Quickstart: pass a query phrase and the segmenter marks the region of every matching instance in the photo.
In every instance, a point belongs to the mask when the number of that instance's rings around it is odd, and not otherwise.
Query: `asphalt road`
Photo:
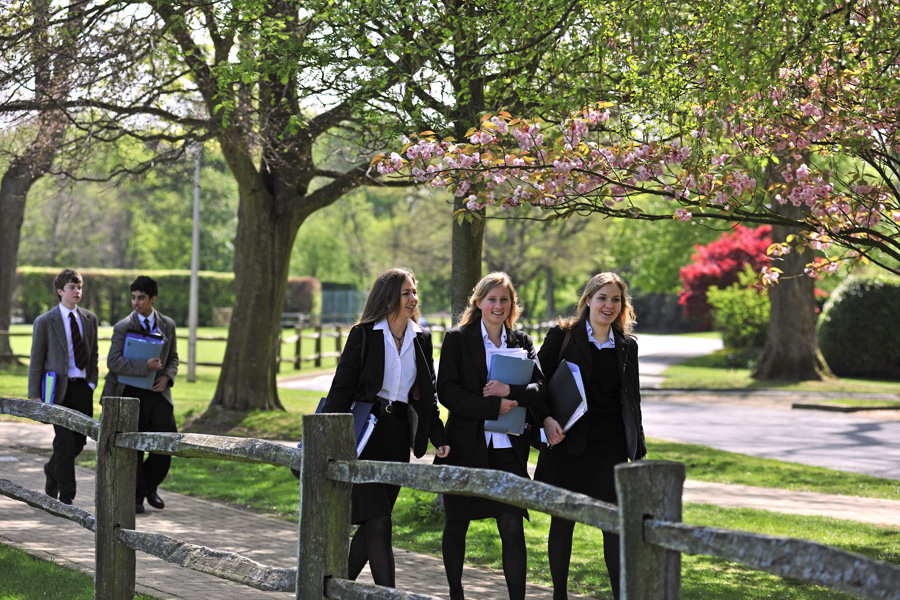
[[[704,445],[719,449],[756,456],[900,480],[900,421],[878,419],[856,416],[852,413],[836,413],[808,410],[755,406],[743,406],[722,402],[711,404],[671,403],[654,401],[646,395],[641,403],[646,437]]]

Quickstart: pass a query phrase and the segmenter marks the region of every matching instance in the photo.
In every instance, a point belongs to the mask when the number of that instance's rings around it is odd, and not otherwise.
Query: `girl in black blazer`
[[[359,458],[365,460],[409,462],[410,448],[418,458],[425,453],[429,437],[436,448],[436,456],[446,456],[449,451],[436,403],[431,337],[418,324],[419,313],[416,281],[412,273],[404,269],[391,269],[379,276],[373,285],[358,323],[351,329],[322,412],[348,412],[353,401],[374,402],[377,423]],[[399,486],[384,484],[358,484],[353,486],[351,521],[359,526],[351,541],[348,563],[350,579],[354,581],[368,561],[376,585],[395,587],[391,513],[399,491]]]
[[[612,503],[617,503],[614,476],[615,464],[642,459],[646,454],[641,415],[636,341],[631,333],[635,320],[625,283],[616,273],[601,273],[590,279],[579,301],[575,318],[563,319],[549,331],[539,352],[540,363],[548,380],[552,377],[562,358],[580,367],[589,410],[566,433],[562,441],[542,449],[534,479]],[[555,600],[566,600],[574,521],[552,517],[548,543],[548,554]],[[619,599],[619,536],[603,531],[604,555],[614,597]]]
[[[445,334],[442,345],[438,382],[439,401],[450,410],[445,430],[452,450],[446,457],[437,457],[435,464],[497,469],[527,478],[528,437],[485,432],[485,420],[494,420],[519,405],[529,408],[534,416],[541,419],[549,415],[542,376],[538,364],[534,366],[531,382],[526,385],[508,385],[495,380],[488,381],[487,348],[524,348],[531,359],[535,358],[535,350],[528,334],[512,329],[519,312],[515,288],[506,273],[491,273],[477,284],[459,325]],[[507,504],[485,499],[453,495],[444,495],[446,519],[442,542],[442,552],[452,600],[463,600],[462,571],[465,554],[465,540],[469,521],[495,517],[502,542],[503,568],[511,600],[522,600],[525,594],[526,551],[522,518],[528,516],[526,510]],[[547,423],[548,431],[554,425]]]

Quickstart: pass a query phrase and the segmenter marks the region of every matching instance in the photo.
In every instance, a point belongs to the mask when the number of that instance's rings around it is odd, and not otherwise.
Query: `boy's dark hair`
[[[71,269],[65,269],[57,275],[54,281],[54,291],[61,301],[61,296],[57,290],[62,289],[69,283],[83,284],[83,279],[80,273]]]
[[[132,292],[139,291],[147,294],[151,298],[158,296],[158,286],[156,281],[152,278],[148,276],[138,276],[130,286],[130,291]]]

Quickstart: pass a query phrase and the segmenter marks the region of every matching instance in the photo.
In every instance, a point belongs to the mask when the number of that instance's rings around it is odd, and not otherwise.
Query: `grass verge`
[[[660,387],[679,389],[694,389],[749,390],[775,389],[783,391],[822,393],[846,393],[850,396],[860,393],[900,394],[900,381],[886,381],[843,378],[820,381],[791,382],[783,381],[763,381],[752,379],[750,368],[731,368],[728,350],[721,350],[709,355],[692,358],[667,368],[662,374],[665,379]]]
[[[30,599],[53,600],[93,600],[93,578],[88,574],[48,561],[34,557],[23,551],[0,543],[0,600],[25,600]],[[135,600],[159,600],[152,596],[140,594],[135,596]]]

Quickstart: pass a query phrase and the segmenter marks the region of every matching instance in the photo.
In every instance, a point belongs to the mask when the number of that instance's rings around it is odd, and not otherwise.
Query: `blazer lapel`
[[[56,348],[62,348],[63,357],[67,363],[69,359],[68,350],[68,342],[61,309],[58,307],[51,314],[50,328],[57,339]]]
[[[87,317],[85,309],[78,307],[76,309],[80,317],[82,328],[82,339],[86,350],[89,356],[92,349],[92,340],[94,339],[93,330],[93,325]]]
[[[465,336],[468,353],[474,362],[482,383],[483,384],[487,382],[488,373],[486,363],[486,357],[484,343],[481,334],[480,323],[476,323],[467,326],[463,329]]]
[[[385,360],[385,350],[384,335],[381,330],[371,329],[367,331],[368,336],[367,341],[368,348],[367,351],[366,365],[362,367],[364,371],[368,370],[368,366],[372,364],[373,377],[377,379],[376,373],[383,367]],[[383,382],[383,374],[381,379]]]
[[[613,331],[614,336],[617,360],[619,370],[620,380],[624,382],[629,360],[628,356],[628,352],[625,341],[625,337],[614,329]]]

